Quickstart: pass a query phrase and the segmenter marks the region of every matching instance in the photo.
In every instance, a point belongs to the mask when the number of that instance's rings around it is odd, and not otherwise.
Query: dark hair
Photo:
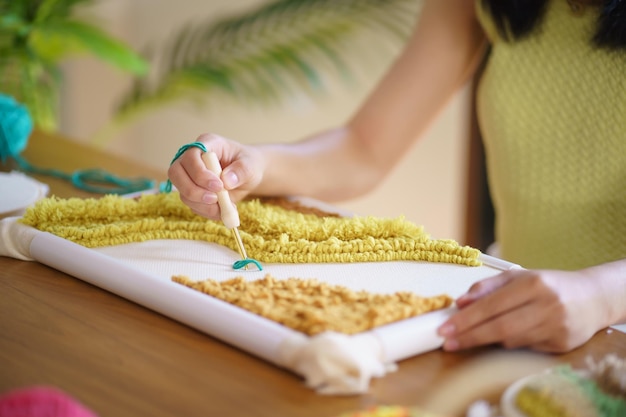
[[[549,0],[482,0],[483,4],[493,17],[499,33],[504,39],[511,40],[520,39],[532,32],[534,28],[540,24]],[[626,0],[602,0],[600,13],[596,32],[592,41],[598,46],[626,50]],[[567,1],[565,0],[551,0],[555,1]]]

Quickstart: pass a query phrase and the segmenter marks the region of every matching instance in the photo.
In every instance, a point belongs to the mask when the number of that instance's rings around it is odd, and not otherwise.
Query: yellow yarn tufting
[[[473,266],[480,265],[478,250],[467,246],[461,246],[453,240],[432,240],[422,228],[402,218],[389,219],[370,217],[335,218],[304,214],[255,200],[240,202],[238,206],[241,222],[240,234],[250,257],[266,263],[326,263],[369,262],[408,260],[452,263]],[[180,201],[178,192],[152,195],[145,195],[136,200],[110,194],[99,199],[61,199],[53,197],[41,200],[25,212],[22,223],[53,234],[87,247],[98,247],[160,239],[181,239],[213,242],[237,250],[230,231],[219,222],[208,220],[196,215]]]

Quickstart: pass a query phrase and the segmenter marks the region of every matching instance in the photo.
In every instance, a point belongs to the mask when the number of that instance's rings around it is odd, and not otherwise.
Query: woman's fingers
[[[220,162],[222,169],[222,173],[220,178],[221,186],[230,191],[237,191],[231,194],[231,198],[236,201],[244,197],[251,191],[258,186],[263,176],[264,168],[262,155],[259,150],[251,146],[245,146],[236,142],[227,139],[215,134],[203,134],[197,140],[204,143],[208,151],[214,151]],[[202,172],[189,172],[191,177],[196,178],[201,176]]]
[[[545,319],[541,304],[541,294],[544,290],[534,282],[528,271],[507,271],[494,277],[482,281],[473,285],[468,292],[457,301],[460,311],[450,318],[440,329],[440,334],[447,338],[443,349],[455,350],[493,343],[501,343],[506,346],[516,347],[526,344],[533,338],[540,339],[544,336],[534,332],[533,328],[539,326]]]
[[[497,315],[489,315],[483,320],[479,320],[473,325],[457,331],[444,342],[444,350],[456,350],[497,343],[501,344],[507,348],[516,348],[544,342],[551,337],[551,327],[545,324],[547,312],[538,307],[535,303],[531,301],[520,305],[516,305],[510,309],[508,309]],[[464,322],[461,326],[467,325]],[[476,306],[483,303],[477,303]]]
[[[221,190],[223,186],[222,181],[212,172],[206,168],[201,158],[202,151],[198,148],[189,149],[176,161],[172,164],[168,170],[168,176],[180,193],[195,201],[200,201],[202,196],[205,191],[210,191],[214,193]]]
[[[459,308],[463,308],[470,304],[476,300],[480,299],[505,285],[516,276],[516,271],[510,270],[512,271],[506,271],[495,276],[485,279],[473,284],[468,291],[468,292],[457,299],[456,303]]]
[[[177,161],[172,164],[168,170],[168,176],[179,192],[181,201],[190,207],[193,212],[197,214],[208,218],[215,219],[219,219],[219,209],[217,206],[217,197],[216,192],[223,188],[222,180],[204,166],[201,157],[201,150],[196,148],[188,149]]]
[[[194,213],[212,219],[220,219],[220,213],[216,193],[225,188],[230,191],[230,198],[236,202],[243,198],[260,183],[263,173],[263,160],[259,151],[252,147],[247,147],[214,134],[201,134],[196,141],[202,143],[208,152],[215,152],[223,169],[219,177],[206,167],[202,157],[203,151],[197,147],[190,147],[175,161],[171,165],[168,171],[168,177],[180,194],[181,201],[188,205]]]
[[[445,338],[444,349],[451,350],[463,349],[488,344],[498,343],[508,348],[526,347],[551,352],[562,352],[570,350],[583,343],[591,337],[601,316],[592,309],[584,316],[580,316],[580,310],[585,304],[595,300],[594,293],[598,291],[595,283],[583,274],[574,272],[552,271],[511,270],[472,286],[466,295],[460,298],[459,311],[444,323],[439,329],[439,334]]]
[[[519,281],[515,280],[516,272],[507,271],[494,277],[479,282],[473,285],[468,292],[456,301],[460,311],[450,318],[440,329],[440,334],[446,337],[463,333],[491,319],[499,316],[509,311],[520,307],[527,303],[532,295],[525,291]]]

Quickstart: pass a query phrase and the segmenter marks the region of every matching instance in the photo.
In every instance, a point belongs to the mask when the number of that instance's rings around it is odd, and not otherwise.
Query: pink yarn
[[[98,416],[86,408],[75,399],[56,388],[44,386],[31,387],[13,390],[0,395],[0,417],[96,417]]]

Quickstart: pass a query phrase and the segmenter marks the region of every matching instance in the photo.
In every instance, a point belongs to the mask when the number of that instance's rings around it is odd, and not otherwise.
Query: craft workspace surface
[[[494,347],[453,354],[437,350],[400,361],[398,370],[374,381],[366,394],[346,396],[323,396],[306,387],[299,376],[153,311],[92,285],[39,263],[0,257],[0,393],[15,388],[44,384],[60,388],[80,401],[100,416],[204,416],[211,415],[248,416],[337,416],[343,413],[386,404],[429,406],[446,387],[454,385],[464,369],[487,358],[500,356],[505,350]],[[114,156],[92,150],[61,138],[34,134],[24,155],[31,163],[68,170],[100,167],[121,176],[144,176],[163,181],[165,173],[144,168]],[[598,358],[608,353],[626,354],[626,334],[613,330],[603,330],[583,347],[564,355],[542,355],[549,360],[583,367],[586,356]],[[59,180],[35,177],[50,186],[50,194],[62,197],[90,196]],[[493,387],[475,396],[492,399],[505,387]]]

